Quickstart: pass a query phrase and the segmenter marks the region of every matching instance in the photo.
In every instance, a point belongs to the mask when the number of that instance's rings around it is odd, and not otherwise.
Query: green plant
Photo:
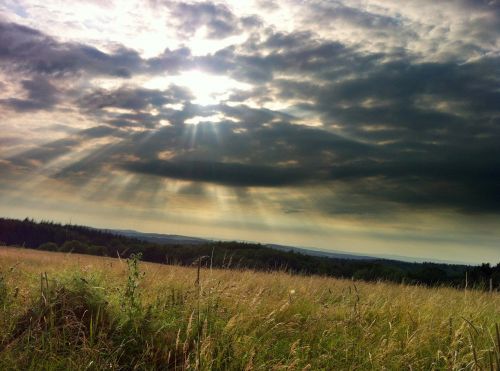
[[[129,319],[132,319],[141,313],[142,309],[139,287],[141,279],[144,277],[145,273],[140,271],[139,266],[139,262],[142,257],[142,254],[132,254],[129,259],[127,259],[128,272],[127,279],[121,300],[122,309],[128,314]]]

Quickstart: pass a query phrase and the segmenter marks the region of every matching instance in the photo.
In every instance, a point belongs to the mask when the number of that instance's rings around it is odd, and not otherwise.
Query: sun
[[[191,70],[170,78],[174,84],[187,88],[193,95],[194,97],[192,102],[204,106],[217,104],[224,100],[228,99],[232,91],[237,90],[245,90],[249,88],[249,85],[235,80],[223,75],[217,75],[211,74],[197,70]]]
[[[145,88],[163,90],[168,89],[169,85],[174,85],[185,88],[194,96],[191,102],[199,105],[206,106],[217,104],[229,98],[232,92],[239,90],[247,91],[252,87],[249,84],[238,81],[224,75],[217,75],[198,70],[191,70],[172,76],[158,76],[142,81],[141,85]]]

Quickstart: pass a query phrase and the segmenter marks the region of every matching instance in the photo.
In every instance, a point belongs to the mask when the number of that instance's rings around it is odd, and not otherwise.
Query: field
[[[500,337],[497,326],[500,322],[500,294],[484,292],[355,281],[312,276],[290,275],[284,272],[258,272],[171,266],[108,258],[2,247],[0,253],[0,369],[100,370],[105,369],[298,370],[500,370]]]

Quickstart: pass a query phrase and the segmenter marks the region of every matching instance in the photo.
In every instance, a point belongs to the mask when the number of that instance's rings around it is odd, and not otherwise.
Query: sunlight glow
[[[210,74],[196,70],[192,70],[171,78],[171,81],[175,84],[189,89],[196,99],[191,102],[205,106],[219,103],[223,100],[227,99],[232,91],[237,89],[244,90],[248,89],[250,85],[236,81],[226,76]]]
[[[197,70],[192,70],[173,76],[157,76],[141,82],[142,87],[149,89],[163,90],[164,91],[168,89],[171,84],[188,89],[195,98],[190,102],[204,106],[217,104],[228,99],[231,93],[236,90],[249,90],[251,85],[234,80],[227,76],[211,74]],[[182,108],[182,105],[166,103],[164,107],[178,110]]]

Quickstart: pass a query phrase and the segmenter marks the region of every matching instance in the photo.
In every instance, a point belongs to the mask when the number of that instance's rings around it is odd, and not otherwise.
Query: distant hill
[[[360,260],[366,260],[370,261],[379,260],[394,260],[413,263],[425,263],[430,262],[447,264],[466,265],[466,263],[458,261],[411,257],[407,256],[382,254],[367,255],[350,253],[336,250],[332,251],[319,250],[315,248],[303,247],[275,244],[268,244],[264,243],[263,246],[278,250],[287,252],[292,251],[300,254],[337,259]],[[219,240],[170,234],[150,233],[146,233],[133,230],[107,229],[103,229],[103,231],[137,239],[148,242],[163,244],[198,245],[212,243]],[[256,243],[249,241],[237,241],[243,243]]]
[[[145,233],[132,230],[112,230],[104,229],[103,231],[124,236],[138,239],[143,241],[155,243],[160,244],[168,244],[191,245],[195,245],[213,242],[207,239],[170,234],[149,233]]]
[[[212,239],[205,239],[201,238],[170,234],[146,233],[133,230],[107,229],[103,229],[103,231],[124,236],[135,238],[143,241],[162,244],[196,245],[216,242],[216,240]],[[381,258],[363,255],[351,254],[346,252],[336,251],[332,252],[306,248],[275,244],[263,244],[263,246],[278,250],[287,252],[291,251],[306,255],[342,259],[365,260],[376,260]],[[252,243],[254,242],[242,241],[238,241],[242,243]]]
[[[352,254],[346,252],[338,251],[322,251],[310,248],[294,247],[285,245],[271,244],[266,244],[265,246],[282,251],[292,251],[296,253],[315,256],[320,257],[332,258],[337,259],[360,260],[379,260],[379,258],[372,256]]]

